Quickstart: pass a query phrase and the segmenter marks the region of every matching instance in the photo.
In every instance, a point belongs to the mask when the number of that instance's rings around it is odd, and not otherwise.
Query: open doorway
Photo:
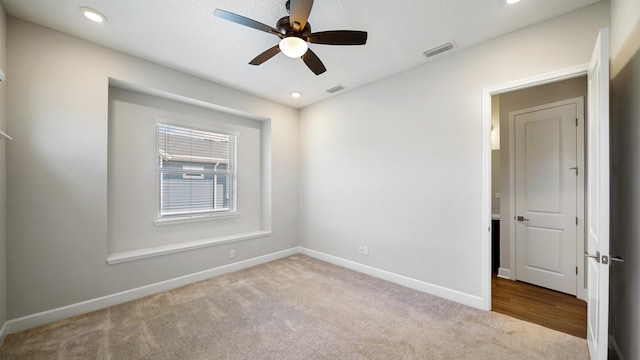
[[[491,308],[495,311],[578,336],[586,338],[586,303],[585,262],[583,256],[585,240],[584,231],[584,124],[587,94],[587,79],[585,75],[577,74],[569,78],[552,79],[542,84],[532,84],[491,94],[491,189],[492,247]]]

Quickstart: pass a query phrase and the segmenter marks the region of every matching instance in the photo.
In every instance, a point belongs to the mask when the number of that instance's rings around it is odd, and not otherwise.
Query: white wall
[[[611,334],[623,358],[628,360],[633,359],[640,359],[640,285],[640,209],[640,192],[638,188],[640,181],[640,148],[638,144],[640,133],[640,3],[636,0],[612,0],[611,5],[611,23],[612,73],[611,71],[612,113],[611,124],[612,164],[611,185],[612,189],[611,206],[611,254],[624,257],[625,263],[613,263],[611,270],[610,323]]]
[[[7,169],[6,164],[6,141],[2,140],[0,143],[0,329],[7,319],[7,303],[6,266],[6,173]],[[6,52],[7,18],[2,4],[0,2],[0,68],[8,77],[6,64],[7,64]],[[7,122],[6,118],[7,100],[7,85],[5,81],[0,84],[0,130],[7,132]]]
[[[298,111],[258,98],[54,31],[10,17],[8,23],[8,67],[11,77],[8,116],[8,127],[15,139],[7,148],[8,194],[7,244],[8,260],[8,315],[9,319],[63,306],[230,263],[228,251],[234,247],[237,261],[297,246],[297,155]],[[153,89],[195,99],[271,120],[271,156],[272,236],[114,265],[107,265],[108,247],[107,164],[108,148],[108,100],[109,76],[148,89]]]
[[[470,298],[482,297],[482,278],[489,276],[488,269],[482,269],[482,237],[489,224],[489,219],[483,219],[482,196],[481,96],[483,88],[582,64],[588,63],[599,29],[609,25],[609,3],[601,2],[589,7],[458,52],[402,73],[301,110],[300,139],[300,244],[311,249],[413,278],[461,293]],[[370,256],[358,255],[358,244],[370,246]]]

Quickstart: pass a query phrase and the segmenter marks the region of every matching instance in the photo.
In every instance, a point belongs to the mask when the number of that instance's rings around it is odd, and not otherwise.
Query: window
[[[236,199],[236,145],[237,137],[233,135],[218,133],[159,123],[157,128],[158,158],[158,219],[166,219],[204,217],[235,213]]]

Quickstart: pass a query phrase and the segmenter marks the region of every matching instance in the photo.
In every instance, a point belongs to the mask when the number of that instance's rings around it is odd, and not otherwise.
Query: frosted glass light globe
[[[280,50],[287,56],[293,58],[299,58],[307,52],[308,46],[307,42],[300,38],[294,36],[290,36],[285,38],[280,41],[279,46]]]

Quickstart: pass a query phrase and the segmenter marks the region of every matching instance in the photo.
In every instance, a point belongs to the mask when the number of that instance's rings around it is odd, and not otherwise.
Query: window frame
[[[156,118],[155,127],[155,165],[154,167],[156,183],[156,211],[154,224],[158,225],[224,219],[236,217],[240,214],[237,208],[238,186],[238,142],[240,137],[239,133],[215,127],[205,126],[201,124],[183,121],[178,121],[161,118]],[[160,126],[171,126],[185,129],[235,137],[232,150],[234,154],[232,161],[233,161],[233,169],[231,178],[232,196],[230,196],[229,210],[194,211],[190,212],[179,213],[172,215],[162,215],[162,177],[163,173],[160,167],[161,158],[160,151],[159,130]],[[191,162],[196,166],[203,163],[195,162]]]

